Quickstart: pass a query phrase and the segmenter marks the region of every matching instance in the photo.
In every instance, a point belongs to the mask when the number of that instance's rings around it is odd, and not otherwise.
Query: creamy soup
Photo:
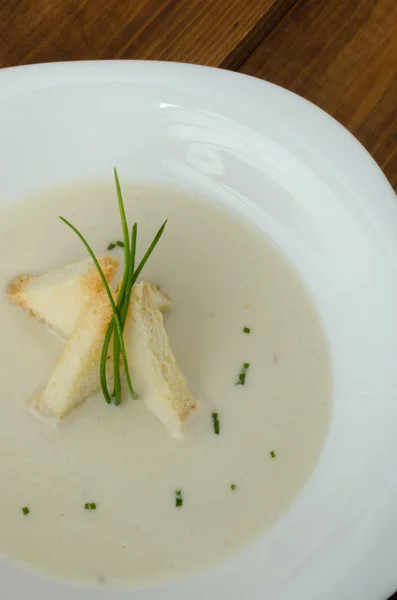
[[[1,483],[0,552],[7,557],[41,568],[61,577],[107,584],[151,582],[178,577],[226,558],[263,533],[282,516],[310,476],[324,441],[329,420],[331,388],[329,360],[325,338],[315,309],[296,275],[260,233],[226,212],[195,196],[161,186],[131,184],[122,186],[129,222],[139,222],[139,253],[143,253],[160,224],[168,217],[168,227],[142,275],[158,284],[169,294],[175,307],[164,319],[176,359],[200,405],[199,416],[183,440],[173,439],[141,399],[133,401],[125,390],[120,407],[106,405],[101,394],[89,399],[57,425],[35,418],[26,408],[28,401],[43,387],[65,342],[34,318],[3,300],[0,305],[0,328],[2,340],[0,415],[0,479]],[[105,252],[109,242],[122,239],[114,185],[110,183],[64,186],[0,209],[1,290],[18,273],[43,273],[88,256],[78,237],[57,218],[62,214],[82,231],[98,254]],[[247,362],[244,385],[235,385]],[[118,247],[111,252],[122,261],[122,250]],[[220,434],[215,433],[214,411]]]

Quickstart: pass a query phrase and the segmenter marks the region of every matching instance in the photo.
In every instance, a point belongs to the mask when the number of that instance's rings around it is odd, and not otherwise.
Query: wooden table
[[[260,77],[294,91],[322,107],[352,131],[375,158],[397,191],[397,0],[0,0],[0,67],[41,62],[90,59],[151,59],[188,62],[225,68]]]

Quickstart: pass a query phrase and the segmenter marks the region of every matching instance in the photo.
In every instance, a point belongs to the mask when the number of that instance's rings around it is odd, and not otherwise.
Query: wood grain
[[[149,59],[188,62],[213,66],[238,67],[274,25],[293,4],[294,0],[0,0],[0,67],[39,62],[100,59]]]
[[[357,136],[382,168],[396,190],[397,188],[397,0],[329,0],[322,2],[315,0],[299,0],[240,68],[241,72],[261,77],[291,90],[314,102],[331,114]]]

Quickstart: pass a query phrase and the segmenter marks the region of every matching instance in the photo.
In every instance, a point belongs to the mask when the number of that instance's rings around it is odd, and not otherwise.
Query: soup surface
[[[1,484],[0,551],[3,555],[50,571],[62,577],[108,584],[149,582],[178,577],[229,556],[266,530],[284,513],[311,474],[323,442],[329,420],[331,389],[330,366],[325,338],[315,310],[296,275],[261,234],[224,211],[192,195],[164,187],[145,184],[122,185],[129,222],[138,221],[138,255],[142,255],[164,218],[169,218],[166,230],[142,275],[163,287],[175,305],[165,322],[174,353],[200,405],[199,416],[184,440],[171,439],[162,423],[147,409],[142,399],[133,402],[125,391],[121,407],[107,406],[99,393],[75,410],[58,426],[38,419],[26,410],[27,401],[43,387],[65,342],[32,317],[3,299],[0,304],[0,329],[2,337],[0,416],[0,478]],[[105,252],[109,243],[122,238],[114,185],[99,183],[58,188],[0,209],[0,286],[4,292],[9,281],[19,273],[43,273],[88,256],[79,239],[57,217],[62,215],[82,231],[98,254]],[[236,385],[244,363],[248,363],[244,385]],[[213,413],[218,415],[219,435],[215,435]],[[116,248],[112,253],[122,260],[122,249]],[[95,503],[95,510],[86,510],[86,503]]]

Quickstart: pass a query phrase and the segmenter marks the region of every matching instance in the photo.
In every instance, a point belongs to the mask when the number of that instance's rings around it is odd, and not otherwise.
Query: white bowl
[[[3,598],[41,600],[90,600],[94,598],[148,600],[256,599],[279,600],[381,600],[397,588],[397,211],[395,194],[371,157],[343,127],[315,106],[285,90],[256,79],[224,71],[187,65],[141,62],[100,62],[44,65],[0,70],[0,202],[7,203],[16,197],[57,183],[84,178],[110,178],[113,165],[117,165],[121,177],[158,180],[198,191],[260,226],[301,275],[321,315],[330,346],[334,381],[333,413],[329,433],[317,470],[286,516],[268,533],[233,558],[199,574],[174,583],[143,589],[117,591],[85,589],[43,579],[3,560],[0,564],[0,590]]]

